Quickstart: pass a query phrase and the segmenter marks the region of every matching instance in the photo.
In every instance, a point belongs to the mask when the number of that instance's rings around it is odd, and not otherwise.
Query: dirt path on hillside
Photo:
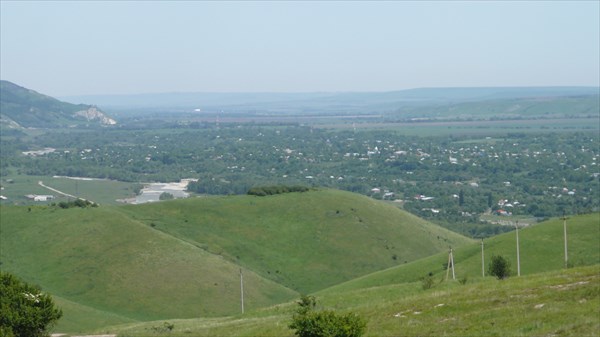
[[[54,192],[71,198],[85,200],[83,201],[88,201],[93,203],[93,201],[89,200],[79,197],[63,192],[48,186],[43,183],[44,182],[40,180],[39,182],[38,180],[38,185],[40,185],[42,187]]]

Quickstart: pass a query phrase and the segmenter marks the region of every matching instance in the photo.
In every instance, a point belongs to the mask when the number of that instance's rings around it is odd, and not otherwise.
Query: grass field
[[[570,269],[563,269],[563,220],[554,219],[520,230],[521,276],[499,281],[492,277],[481,277],[481,245],[459,236],[451,237],[437,227],[386,204],[346,192],[330,190],[265,197],[243,196],[186,199],[149,205],[71,209],[1,206],[0,260],[3,271],[11,272],[55,295],[66,314],[54,331],[73,333],[84,332],[117,333],[121,336],[290,336],[294,333],[286,328],[299,293],[285,286],[285,274],[318,297],[322,307],[360,313],[368,322],[367,336],[415,336],[432,335],[477,336],[598,335],[600,264],[600,214],[579,215],[568,219]],[[484,240],[486,265],[493,254],[505,256],[516,272],[515,236],[514,231]],[[425,257],[404,263],[392,260],[388,254],[400,249],[415,250],[420,248]],[[448,245],[453,245],[457,281],[444,281]],[[244,268],[246,314],[239,315],[239,262]],[[391,259],[396,266],[365,275],[379,253],[382,257],[382,269]],[[435,283],[431,289],[422,289],[420,278],[432,272]],[[164,332],[164,322],[175,325],[174,332]],[[432,244],[439,244],[439,253],[429,253]],[[364,275],[350,280],[352,274]]]
[[[525,275],[561,269],[564,265],[563,221],[559,219],[554,219],[519,230],[519,235],[521,266],[521,275]],[[448,252],[431,256],[415,262],[381,271],[340,284],[324,291],[330,292],[343,291],[408,282],[414,282],[432,272],[437,280],[445,277],[446,271],[443,266],[448,262]],[[579,266],[600,264],[600,213],[579,216],[568,220],[568,241],[570,266]],[[465,277],[469,280],[482,278],[481,249],[481,244],[472,244],[454,249],[455,271],[458,279]],[[501,255],[509,260],[513,274],[517,274],[516,247],[516,235],[515,231],[484,239],[485,274],[492,255]]]
[[[353,311],[367,320],[366,336],[587,336],[600,336],[600,265],[584,267],[534,274],[518,278],[514,277],[501,281],[490,277],[462,285],[457,282],[448,282],[436,284],[433,289],[423,290],[418,282],[394,284],[326,295],[316,296],[321,308],[336,309],[341,312]],[[173,320],[166,321],[175,326],[172,332],[160,332],[154,329],[163,325],[165,321],[145,322],[109,327],[96,331],[100,333],[116,333],[121,336],[294,336],[293,331],[287,328],[296,305],[289,303],[253,312],[248,315],[209,319]]]
[[[11,272],[29,282],[40,285],[44,290],[68,300],[102,312],[109,312],[128,319],[143,320],[171,317],[189,317],[216,316],[239,312],[239,267],[217,256],[130,219],[111,208],[79,209],[56,209],[35,207],[29,212],[26,207],[2,207],[1,248],[0,255],[3,271]],[[251,309],[282,302],[296,296],[296,292],[263,278],[249,270],[245,270],[247,308]],[[74,314],[79,315],[78,310],[64,312],[66,318]]]
[[[444,281],[445,274],[440,265],[448,258],[446,254],[429,257],[406,265],[375,273],[316,293],[321,308],[356,312],[368,321],[366,336],[600,336],[600,232],[599,213],[569,218],[569,242],[573,247],[571,254],[581,265],[564,270],[562,266],[562,220],[550,220],[520,231],[520,240],[527,254],[522,255],[523,277],[514,276],[501,281],[489,276],[481,277],[480,246],[476,243],[457,250],[455,263],[461,277],[468,276],[465,284],[452,280]],[[293,301],[241,315],[210,319],[169,320],[176,328],[170,333],[155,333],[152,327],[160,327],[163,321],[128,324],[106,328],[101,331],[116,333],[121,336],[294,336],[293,332],[287,328],[295,306]],[[488,253],[514,257],[514,232],[487,239]],[[433,268],[437,271],[433,288],[423,289],[419,278]]]
[[[111,180],[76,180],[63,177],[39,176],[11,175],[2,178],[2,185],[4,188],[1,193],[9,199],[1,203],[4,204],[29,205],[41,205],[53,202],[67,201],[69,198],[56,193],[39,185],[38,182],[41,181],[46,185],[62,192],[93,201],[102,205],[115,205],[120,204],[115,200],[135,196],[134,189],[134,184],[130,183]],[[36,202],[29,200],[24,196],[29,194],[48,195],[54,195],[55,199],[48,202]]]
[[[449,245],[460,246],[472,241],[453,232],[440,228],[397,208],[364,196],[342,191],[324,189],[305,193],[292,193],[265,197],[241,196],[198,198],[148,205],[125,206],[120,208],[132,218],[241,265],[296,291],[308,293],[385,268],[406,263],[442,251]]]
[[[321,190],[304,193],[292,193],[267,197],[244,196],[192,198],[154,204],[61,209],[49,206],[0,206],[0,260],[3,271],[11,272],[57,296],[65,309],[64,323],[58,324],[62,331],[75,332],[100,327],[102,322],[139,321],[174,318],[211,317],[236,314],[240,311],[239,270],[244,269],[245,309],[250,310],[288,301],[302,292],[312,292],[368,273],[415,260],[442,251],[447,244],[459,245],[469,244],[471,240],[426,222],[392,206],[353,193],[331,190]],[[86,318],[82,311],[97,319]]]
[[[410,123],[404,122],[382,121],[381,122],[375,121],[356,123],[347,122],[327,124],[316,124],[315,127],[341,130],[348,129],[367,130],[369,129],[395,131],[403,135],[424,136],[470,135],[477,136],[488,136],[492,137],[499,134],[516,133],[527,133],[570,132],[598,132],[600,129],[598,122],[598,118],[574,118],[572,119],[561,118],[557,119],[488,120],[466,121],[441,121],[419,122]]]

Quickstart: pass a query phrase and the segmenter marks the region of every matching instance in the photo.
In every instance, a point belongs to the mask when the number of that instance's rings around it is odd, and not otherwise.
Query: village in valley
[[[348,190],[391,202],[419,216],[450,227],[455,223],[469,224],[471,236],[486,235],[473,228],[483,223],[513,226],[517,220],[524,225],[567,212],[578,212],[597,209],[599,200],[593,196],[598,193],[598,166],[598,136],[591,133],[536,133],[527,130],[499,135],[495,129],[462,134],[422,137],[403,135],[401,130],[365,130],[360,132],[299,125],[270,126],[266,125],[205,123],[200,126],[180,125],[164,135],[144,129],[89,131],[83,145],[77,135],[64,134],[57,138],[50,133],[38,137],[44,148],[36,151],[35,146],[15,157],[7,158],[6,163],[29,175],[43,176],[49,173],[59,176],[112,180],[138,184],[133,194],[112,199],[138,203],[146,199],[157,201],[163,192],[166,198],[208,194],[245,194],[251,186],[273,184],[319,186]],[[36,202],[48,201],[53,197],[65,197],[54,193],[29,192],[22,195]],[[110,145],[101,141],[108,131],[113,141]],[[11,187],[8,176],[2,180],[2,187]],[[169,183],[178,184],[174,189],[158,185]]]

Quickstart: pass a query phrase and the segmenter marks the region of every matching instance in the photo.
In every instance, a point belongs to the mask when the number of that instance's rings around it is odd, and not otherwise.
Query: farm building
[[[27,197],[27,198],[34,201],[46,201],[54,199],[54,196],[52,195],[40,195],[30,194],[25,196]]]

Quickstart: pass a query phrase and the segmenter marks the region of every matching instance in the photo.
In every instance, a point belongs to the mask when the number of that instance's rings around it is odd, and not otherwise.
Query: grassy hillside
[[[136,320],[130,319],[111,312],[95,309],[66,299],[58,296],[53,296],[56,305],[63,310],[64,316],[59,320],[57,325],[54,327],[54,331],[77,333],[82,333],[102,327],[121,324],[137,322]]]
[[[427,222],[387,204],[356,194],[335,190],[321,190],[304,193],[291,193],[264,197],[240,196],[198,198],[155,204],[128,206],[120,208],[132,218],[252,270],[287,287],[304,293],[308,293],[382,269],[416,260],[445,250],[449,245],[458,246],[471,242],[471,240]]]
[[[196,317],[232,314],[239,311],[239,266],[178,239],[171,237],[126,217],[113,208],[64,209],[37,207],[11,207],[1,206],[0,259],[4,271],[13,273],[53,294],[96,310],[114,313],[127,319],[142,320],[176,317]],[[261,307],[288,300],[297,295],[293,291],[261,277],[247,269],[244,273],[246,305],[248,309]],[[65,314],[65,319],[78,311]]]
[[[568,336],[600,336],[600,230],[599,213],[574,217],[568,220],[569,244],[573,247],[569,254],[577,266],[569,269],[562,268],[562,220],[551,220],[520,231],[522,276],[499,281],[492,277],[481,278],[480,245],[476,243],[457,249],[455,261],[459,277],[469,276],[466,284],[451,281],[443,282],[442,263],[447,261],[447,254],[433,256],[405,265],[369,275],[316,293],[321,307],[342,311],[353,311],[364,317],[368,322],[366,336],[536,336],[545,335]],[[293,332],[287,328],[295,306],[292,302],[265,309],[258,310],[244,316],[234,316],[215,319],[173,320],[176,329],[169,336],[193,335],[198,336],[293,336]],[[514,259],[514,232],[487,239],[487,257],[497,253]],[[143,336],[163,322],[148,322],[133,325],[129,324],[105,329],[125,336]],[[418,278],[432,270],[437,271],[433,288],[425,290]]]
[[[159,319],[219,316],[237,314],[240,310],[239,266],[244,269],[245,309],[250,310],[288,301],[298,295],[297,291],[312,292],[374,271],[401,264],[441,251],[449,244],[456,246],[472,242],[466,238],[433,225],[391,206],[356,194],[331,189],[304,193],[292,193],[267,197],[244,196],[195,198],[155,204],[62,209],[50,206],[0,206],[0,259],[2,270],[13,273],[57,296],[65,311],[65,316],[59,326],[64,331],[81,331],[115,323]]]
[[[521,265],[521,275],[527,275],[564,268],[564,260],[563,221],[559,219],[554,219],[519,230],[519,234]],[[448,262],[448,253],[445,252],[411,263],[371,274],[336,286],[326,290],[326,292],[337,292],[391,284],[416,281],[431,272],[435,274],[435,278],[440,279],[446,275],[443,265]],[[569,261],[571,266],[579,266],[600,264],[600,213],[577,216],[567,220],[568,232]],[[455,271],[458,279],[466,277],[470,279],[481,277],[481,244],[473,244],[457,248],[454,252]],[[516,237],[515,232],[510,232],[484,240],[485,270],[486,274],[492,255],[502,255],[510,261],[513,274],[517,275],[516,246]]]
[[[600,269],[599,265],[590,266],[510,278],[504,281],[488,278],[464,285],[454,282],[447,282],[429,290],[423,290],[418,283],[404,283],[357,290],[325,296],[317,297],[321,308],[337,309],[341,312],[353,311],[367,320],[366,336],[534,336],[599,336],[600,326]],[[120,336],[277,336],[294,336],[293,331],[287,328],[295,306],[292,302],[243,316],[210,319],[168,320],[174,327],[173,332],[156,332],[153,328],[162,326],[164,321],[129,324],[105,328],[98,331],[116,333]]]

